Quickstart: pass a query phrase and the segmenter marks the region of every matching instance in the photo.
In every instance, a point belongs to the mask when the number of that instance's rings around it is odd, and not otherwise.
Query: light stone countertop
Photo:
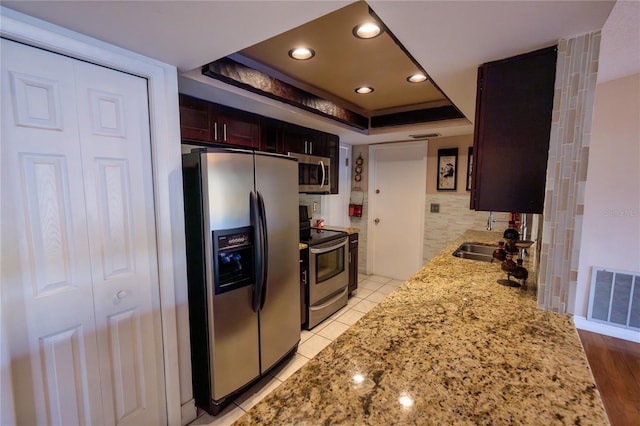
[[[321,228],[323,229],[347,232],[349,235],[357,233],[359,233],[359,228],[347,227],[342,227],[327,225],[326,225]]]
[[[487,263],[455,258],[451,254],[462,241],[496,244],[496,233],[468,230],[383,301],[238,420],[237,424],[315,425],[320,424],[363,425],[393,425],[562,424],[601,425],[609,423],[571,317],[536,309],[535,292],[498,284],[497,280],[506,279],[498,263]],[[399,401],[402,396],[412,400],[412,406],[403,406]],[[360,375],[363,380],[357,383],[355,376]]]

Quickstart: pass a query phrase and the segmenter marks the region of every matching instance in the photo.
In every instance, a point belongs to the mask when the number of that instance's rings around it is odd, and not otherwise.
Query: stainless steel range
[[[303,205],[300,210],[301,234],[301,241],[309,245],[309,283],[306,297],[308,318],[307,329],[311,329],[347,304],[348,294],[348,234],[345,232],[308,227],[308,216]]]

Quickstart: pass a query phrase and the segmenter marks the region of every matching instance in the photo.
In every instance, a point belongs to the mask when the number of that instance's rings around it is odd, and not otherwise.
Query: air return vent
[[[601,268],[593,268],[592,275],[587,320],[600,322],[621,327],[640,330],[640,273],[623,271],[618,271]]]

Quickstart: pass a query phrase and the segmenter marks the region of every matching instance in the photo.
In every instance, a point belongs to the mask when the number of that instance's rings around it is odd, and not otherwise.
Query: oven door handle
[[[257,195],[259,211],[261,234],[262,263],[261,268],[261,278],[260,301],[260,310],[262,310],[266,301],[268,277],[268,266],[269,248],[267,236],[267,230],[266,211],[263,198],[259,191]]]
[[[310,247],[310,253],[316,254],[320,254],[332,251],[341,247],[342,246],[346,246],[346,242],[348,241],[348,237],[345,237],[337,243],[333,241],[325,244],[316,246]]]
[[[331,305],[340,299],[344,297],[344,295],[348,290],[348,286],[345,286],[343,290],[338,294],[333,297],[332,298],[321,305],[311,305],[308,310],[314,311],[321,310]]]

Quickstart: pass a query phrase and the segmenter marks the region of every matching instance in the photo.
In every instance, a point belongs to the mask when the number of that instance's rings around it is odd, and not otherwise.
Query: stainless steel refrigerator
[[[240,391],[262,376],[284,358],[296,352],[300,337],[299,255],[297,161],[285,156],[236,149],[210,148],[183,154],[183,185],[184,193],[190,328],[194,398],[197,406],[215,415]]]

